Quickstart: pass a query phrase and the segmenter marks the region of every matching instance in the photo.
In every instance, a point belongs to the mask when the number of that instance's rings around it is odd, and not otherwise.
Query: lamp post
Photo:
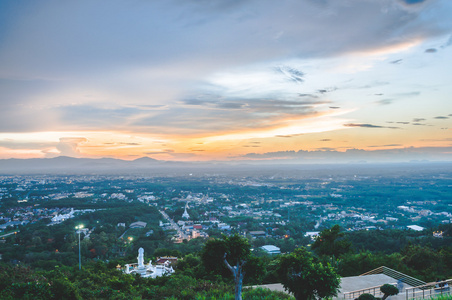
[[[81,249],[80,238],[81,230],[84,226],[82,224],[75,227],[75,229],[77,229],[78,236],[79,252],[79,270],[81,270]]]

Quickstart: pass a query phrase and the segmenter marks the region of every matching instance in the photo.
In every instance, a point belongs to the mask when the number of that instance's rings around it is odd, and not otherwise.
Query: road
[[[181,229],[163,210],[159,210],[159,211],[164,217],[171,225],[171,227],[175,230],[181,238],[182,240],[184,239],[188,239],[188,237]]]

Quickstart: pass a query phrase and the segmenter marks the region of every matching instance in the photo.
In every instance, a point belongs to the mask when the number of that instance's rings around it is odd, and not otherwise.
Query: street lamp
[[[80,239],[81,229],[84,228],[83,224],[79,225],[74,228],[77,229],[78,236],[79,252],[79,270],[81,270],[81,252]]]

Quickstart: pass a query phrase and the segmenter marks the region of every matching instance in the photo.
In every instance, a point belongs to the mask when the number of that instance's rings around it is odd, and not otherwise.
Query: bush
[[[380,291],[384,294],[383,299],[382,297],[383,300],[390,296],[395,295],[397,295],[399,292],[398,288],[392,285],[388,284],[385,284],[380,287]]]
[[[362,294],[356,299],[361,300],[374,300],[376,299],[372,294],[364,293],[366,294]]]

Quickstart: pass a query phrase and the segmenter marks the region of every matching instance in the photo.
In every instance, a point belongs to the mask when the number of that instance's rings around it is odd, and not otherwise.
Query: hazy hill
[[[54,158],[12,159],[0,159],[0,175],[53,174],[124,174],[161,175],[215,175],[222,174],[232,176],[262,176],[266,175],[284,177],[307,177],[329,175],[352,175],[356,174],[367,175],[383,174],[388,175],[392,174],[429,173],[449,173],[452,168],[452,162],[424,162],[372,164],[368,163],[352,164],[304,164],[293,161],[239,161],[229,162],[225,161],[195,162],[184,162],[162,161],[146,157],[139,158],[131,161],[109,158],[92,159],[86,158],[77,158],[61,156]]]

